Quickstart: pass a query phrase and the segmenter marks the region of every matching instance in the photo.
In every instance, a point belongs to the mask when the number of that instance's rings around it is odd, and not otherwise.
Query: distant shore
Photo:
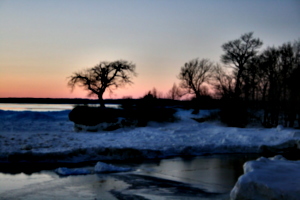
[[[36,103],[45,104],[97,104],[99,100],[95,99],[89,99],[73,98],[75,99],[69,98],[0,98],[0,103],[31,103],[38,104]],[[104,103],[114,103],[118,104],[120,100],[118,99],[108,99],[104,101],[106,102]]]
[[[42,104],[99,104],[99,101],[96,99],[71,98],[0,98],[0,103],[11,103]],[[183,100],[161,99],[157,99],[155,100],[157,104],[157,105],[164,106],[177,106],[181,107],[192,108],[194,103],[190,100]],[[210,99],[208,100],[204,99],[204,101],[199,102],[198,108],[203,109],[215,109],[220,107],[220,100],[214,99]],[[143,99],[105,99],[104,102],[106,104],[121,104],[119,105],[131,103],[129,104],[135,104],[142,100]]]

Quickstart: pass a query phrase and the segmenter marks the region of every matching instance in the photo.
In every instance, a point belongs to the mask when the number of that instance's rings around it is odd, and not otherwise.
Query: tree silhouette
[[[228,64],[232,64],[238,69],[237,73],[235,90],[235,94],[238,98],[239,97],[241,93],[242,76],[243,73],[246,65],[251,58],[257,54],[257,49],[261,47],[263,43],[262,42],[259,38],[253,38],[253,32],[249,32],[249,33],[244,34],[238,39],[231,41],[228,42],[222,45],[222,48],[225,53],[221,56],[221,59],[223,63]]]
[[[293,70],[293,72],[289,78],[288,83],[288,85],[290,92],[289,106],[287,112],[288,110],[288,115],[287,122],[290,127],[294,127],[294,122],[296,118],[297,113],[298,115],[298,128],[300,128],[300,87],[299,89],[300,81],[300,62],[298,62],[298,66]]]
[[[297,41],[293,44],[289,42],[285,43],[278,47],[269,47],[263,51],[258,55],[252,56],[245,64],[241,73],[240,92],[241,90],[240,97],[244,98],[253,108],[259,108],[261,105],[264,110],[264,115],[262,123],[267,127],[273,127],[283,122],[279,120],[284,119],[285,126],[293,126],[293,122],[298,109],[297,104],[297,91],[292,83],[297,83],[295,76],[299,78],[299,73],[297,76],[297,66],[299,66],[300,60],[300,42]],[[236,66],[234,69],[239,70]]]
[[[186,92],[182,95],[187,94],[194,94],[198,100],[201,96],[205,87],[202,83],[208,83],[210,78],[213,76],[214,67],[212,62],[211,62],[207,59],[203,59],[201,60],[197,59],[193,59],[187,63],[186,62],[182,68],[178,77],[181,80],[180,87],[184,89],[185,91]]]
[[[181,93],[180,89],[176,84],[175,82],[172,87],[168,92],[167,94],[167,98],[174,100],[176,100],[180,99],[182,91]]]
[[[118,60],[113,62],[101,62],[93,68],[89,68],[75,73],[71,76],[67,78],[69,78],[68,85],[73,90],[76,85],[85,89],[89,91],[89,96],[97,95],[101,107],[105,107],[103,99],[103,95],[107,88],[111,92],[114,90],[127,84],[132,84],[132,76],[136,76],[135,69],[135,65],[127,61],[122,60]]]
[[[215,93],[216,97],[223,98],[228,98],[232,97],[234,93],[235,83],[235,73],[233,72],[226,72],[221,65],[217,64],[215,68],[213,79],[214,79],[213,85],[215,90]]]

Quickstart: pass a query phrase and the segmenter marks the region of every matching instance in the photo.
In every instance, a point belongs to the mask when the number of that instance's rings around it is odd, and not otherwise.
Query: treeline
[[[279,124],[289,127],[294,127],[297,119],[299,127],[300,124],[300,40],[293,42],[288,42],[276,47],[267,47],[265,50],[259,51],[263,43],[259,38],[254,38],[252,32],[241,35],[241,38],[226,43],[222,45],[224,53],[221,57],[222,64],[214,64],[207,59],[195,59],[187,63],[182,67],[178,78],[182,81],[179,86],[171,89],[179,95],[189,94],[193,94],[197,100],[202,96],[212,96],[210,97],[221,99],[222,103],[221,119],[229,125],[243,127],[247,124],[249,115],[246,113],[251,109],[263,110],[263,116],[261,116],[261,123],[266,127],[273,127]]]
[[[194,101],[188,100],[174,100],[159,96],[155,96],[150,90],[145,96],[138,99],[134,99],[130,97],[126,97],[121,99],[105,99],[104,102],[106,104],[116,104],[122,107],[132,107],[137,105],[146,104],[153,106],[162,107],[179,107],[189,109],[195,108]],[[69,98],[0,98],[0,103],[17,103],[40,104],[65,104],[84,105],[88,105],[93,104],[98,105],[100,100],[94,99],[85,99],[77,98],[73,99]],[[200,107],[200,109],[214,109],[219,108],[220,104],[220,100],[216,99],[212,99],[209,97],[203,97],[203,102]]]
[[[253,40],[259,40],[252,38],[252,34],[245,34],[241,39],[226,43],[223,47],[225,53],[221,59],[226,63],[234,63],[235,67],[229,77],[219,77],[228,80],[227,85],[220,82],[219,87],[223,98],[238,98],[244,103],[246,108],[258,108],[264,110],[262,124],[266,127],[273,127],[279,124],[289,127],[294,127],[294,123],[298,114],[298,127],[300,124],[299,116],[300,112],[300,41],[285,43],[278,47],[268,47],[259,53],[253,44]]]

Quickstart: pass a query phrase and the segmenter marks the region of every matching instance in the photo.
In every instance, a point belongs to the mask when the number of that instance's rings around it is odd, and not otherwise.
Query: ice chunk
[[[257,199],[262,200],[273,199],[282,200],[286,199],[293,200],[299,199],[300,195],[300,189],[299,185],[300,181],[300,161],[293,161],[285,160],[282,156],[278,156],[269,159],[263,157],[258,159],[255,161],[249,161],[244,164],[244,175],[241,176],[232,190],[230,195],[232,200],[237,200],[235,199],[244,200],[252,200]]]
[[[119,167],[109,164],[108,164],[101,162],[97,162],[97,163],[94,169],[95,173],[100,173],[117,172],[125,172],[133,170],[130,168]]]
[[[281,125],[279,125],[276,127],[277,131],[281,131],[285,128]]]
[[[91,171],[89,170],[80,168],[72,169],[64,167],[62,167],[57,169],[56,168],[55,172],[60,175],[62,176],[77,175],[84,175],[91,174]]]

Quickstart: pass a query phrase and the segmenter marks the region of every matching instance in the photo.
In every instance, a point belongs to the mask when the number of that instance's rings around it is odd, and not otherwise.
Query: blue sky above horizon
[[[111,96],[108,91],[105,95],[106,98],[121,98],[125,96],[140,97],[154,87],[160,92],[165,93],[172,87],[173,83],[179,83],[177,76],[182,65],[190,60],[196,58],[207,58],[214,62],[220,62],[220,57],[222,53],[221,45],[230,40],[237,39],[241,34],[253,31],[255,37],[259,37],[264,43],[262,50],[268,46],[277,46],[300,38],[300,1],[296,0],[222,0],[190,0],[186,1],[172,0],[159,1],[133,0],[124,1],[118,0],[111,1],[93,0],[53,0],[49,1],[29,0],[1,0],[0,6],[0,97],[54,97],[85,98],[87,93],[81,89],[77,87],[72,94],[67,86],[67,77],[75,71],[94,66],[102,61],[111,61],[122,59],[135,63],[138,76],[133,79],[134,85],[118,90]]]

